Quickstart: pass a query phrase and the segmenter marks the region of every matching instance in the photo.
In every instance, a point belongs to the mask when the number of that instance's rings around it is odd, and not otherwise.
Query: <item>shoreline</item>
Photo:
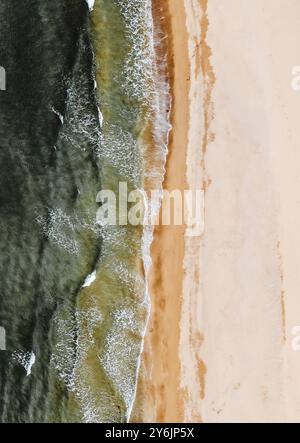
[[[182,402],[183,394],[180,387],[180,356],[173,350],[179,350],[180,334],[179,326],[181,311],[183,275],[183,265],[185,245],[185,226],[157,226],[154,230],[154,236],[151,248],[152,265],[149,272],[148,283],[152,307],[144,344],[140,374],[134,411],[132,417],[133,422],[143,421],[154,422],[178,422],[183,421],[183,406]],[[171,128],[169,135],[168,151],[163,188],[171,191],[175,189],[186,190],[186,179],[185,168],[181,168],[186,162],[186,153],[189,118],[189,74],[188,41],[182,16],[185,12],[182,0],[173,0],[161,6],[154,16],[154,20],[160,20],[164,16],[169,43],[168,69],[172,97],[171,114],[170,118]],[[176,240],[176,254],[169,254],[173,247]]]

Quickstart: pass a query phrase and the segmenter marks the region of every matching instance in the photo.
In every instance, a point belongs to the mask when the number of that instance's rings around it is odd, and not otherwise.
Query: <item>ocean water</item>
[[[152,235],[151,228],[126,226],[102,227],[96,223],[96,214],[99,207],[95,197],[102,188],[118,191],[119,182],[127,182],[129,190],[139,189],[145,192],[152,187],[160,188],[164,172],[168,126],[167,118],[169,99],[166,81],[159,73],[155,52],[155,39],[151,0],[96,0],[90,3],[83,0],[0,0],[0,64],[6,68],[8,90],[0,92],[0,325],[6,331],[6,351],[0,351],[0,422],[123,422],[129,419],[134,398],[142,344],[150,306],[145,276],[151,263],[149,252]],[[159,201],[152,203],[159,209]]]

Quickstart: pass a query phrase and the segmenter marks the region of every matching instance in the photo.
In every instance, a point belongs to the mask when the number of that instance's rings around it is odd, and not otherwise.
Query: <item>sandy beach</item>
[[[293,345],[293,332],[300,323],[300,275],[298,271],[300,260],[300,222],[299,151],[300,133],[298,119],[300,104],[300,95],[292,87],[292,69],[300,64],[300,3],[296,0],[227,0],[226,5],[218,0],[170,0],[164,3],[160,12],[167,21],[170,53],[169,58],[173,103],[171,119],[172,126],[164,189],[203,189],[205,194],[204,233],[196,238],[187,236],[186,227],[156,227],[152,250],[153,265],[149,276],[152,310],[146,336],[135,408],[132,421],[159,422],[300,422],[300,353]]]

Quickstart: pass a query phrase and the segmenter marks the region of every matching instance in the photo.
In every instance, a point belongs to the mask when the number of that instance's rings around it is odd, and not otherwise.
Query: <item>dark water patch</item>
[[[93,56],[90,44],[88,9],[85,0],[22,0],[0,0],[0,63],[5,67],[7,75],[7,91],[1,91],[0,98],[0,312],[0,325],[6,329],[8,351],[0,354],[0,422],[80,421],[80,415],[76,407],[71,410],[69,391],[50,364],[55,344],[53,339],[54,317],[67,307],[70,313],[75,312],[78,290],[86,275],[91,272],[99,255],[100,237],[93,225],[97,208],[95,197],[101,186],[99,175],[100,166],[96,154],[99,137],[98,113],[94,95]],[[12,356],[14,351],[33,352],[37,358],[29,377],[25,370]]]

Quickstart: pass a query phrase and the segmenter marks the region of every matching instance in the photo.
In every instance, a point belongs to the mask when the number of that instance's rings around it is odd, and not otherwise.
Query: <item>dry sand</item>
[[[300,324],[300,149],[300,94],[291,88],[293,66],[300,66],[300,2],[295,0],[162,0],[164,16],[168,16],[171,53],[170,70],[173,74],[172,88],[173,92],[172,130],[165,183],[167,189],[203,189],[205,193],[205,229],[202,236],[192,238],[185,235],[185,227],[160,227],[156,229],[152,251],[153,265],[149,279],[152,302],[152,312],[147,334],[133,421],[156,422],[253,422],[300,421],[300,352],[292,348],[292,329]]]

